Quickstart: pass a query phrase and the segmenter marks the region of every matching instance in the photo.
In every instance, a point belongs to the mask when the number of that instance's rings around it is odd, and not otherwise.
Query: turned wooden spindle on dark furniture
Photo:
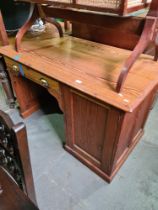
[[[33,179],[31,167],[28,147],[26,129],[24,123],[19,123],[15,125],[14,125],[12,121],[8,115],[2,111],[0,111],[0,166],[1,166],[7,170],[8,172],[13,178],[19,186],[27,195],[35,204],[36,200],[35,193]]]
[[[0,81],[2,84],[4,90],[6,94],[10,108],[13,108],[15,103],[15,101],[11,85],[6,71],[4,62],[2,58],[2,56],[0,56]],[[1,45],[4,46],[9,44],[8,36],[7,35],[3,21],[2,15],[0,10],[0,37]]]

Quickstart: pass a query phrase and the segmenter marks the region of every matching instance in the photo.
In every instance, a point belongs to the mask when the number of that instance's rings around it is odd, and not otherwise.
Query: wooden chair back
[[[3,210],[38,210],[38,209],[30,200],[18,187],[10,176],[4,168],[0,167],[0,209]]]
[[[33,179],[31,167],[30,160],[28,145],[27,138],[26,129],[24,123],[19,123],[15,125],[14,124],[11,119],[7,114],[2,111],[0,111],[0,166],[1,166],[7,170],[8,172],[19,186],[28,196],[35,204],[36,200],[35,193]]]

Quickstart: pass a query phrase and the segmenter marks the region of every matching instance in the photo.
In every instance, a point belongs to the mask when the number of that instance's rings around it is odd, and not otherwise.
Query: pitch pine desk
[[[155,99],[158,83],[158,64],[152,61],[151,56],[143,55],[137,60],[127,78],[121,94],[116,93],[115,88],[120,71],[125,59],[129,56],[130,51],[125,50],[72,37],[68,36],[62,38],[57,38],[39,37],[22,42],[22,47],[23,51],[19,53],[15,52],[14,46],[7,46],[0,49],[0,54],[4,57],[20,107],[20,112],[23,117],[27,117],[39,108],[39,103],[37,99],[38,93],[33,85],[36,83],[48,90],[57,100],[64,114],[66,135],[66,143],[65,148],[72,154],[99,175],[107,181],[110,182],[118,170],[143,134],[143,130],[147,117]]]

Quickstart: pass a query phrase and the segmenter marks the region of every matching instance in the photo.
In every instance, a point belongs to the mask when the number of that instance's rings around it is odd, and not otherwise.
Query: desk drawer
[[[5,56],[5,61],[8,69],[10,73],[17,76],[26,78],[33,81],[34,82],[42,86],[47,89],[50,93],[51,94],[56,98],[59,103],[60,108],[62,109],[62,100],[61,95],[60,86],[59,82],[55,81],[55,80],[48,77],[43,74],[36,71],[26,66],[6,57]]]
[[[60,91],[59,82],[56,81],[30,68],[19,63],[8,58],[5,58],[5,61],[9,71],[13,74],[15,75],[24,77],[29,79],[37,83],[46,88],[49,88],[54,90],[60,93]]]

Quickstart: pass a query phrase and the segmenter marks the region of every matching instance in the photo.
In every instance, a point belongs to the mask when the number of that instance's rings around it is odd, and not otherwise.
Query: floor
[[[50,114],[40,110],[24,121],[27,128],[33,172],[38,203],[40,210],[158,210],[158,133],[157,129],[158,123],[158,103],[157,103],[151,113],[148,121],[146,125],[146,132],[142,139],[118,173],[111,184],[108,184],[90,170],[76,159],[64,150],[62,145],[65,140],[64,135],[64,128],[63,115],[58,113]],[[12,110],[8,109],[1,97],[0,102],[0,108],[8,112],[15,123],[23,120],[18,115],[18,110]]]

